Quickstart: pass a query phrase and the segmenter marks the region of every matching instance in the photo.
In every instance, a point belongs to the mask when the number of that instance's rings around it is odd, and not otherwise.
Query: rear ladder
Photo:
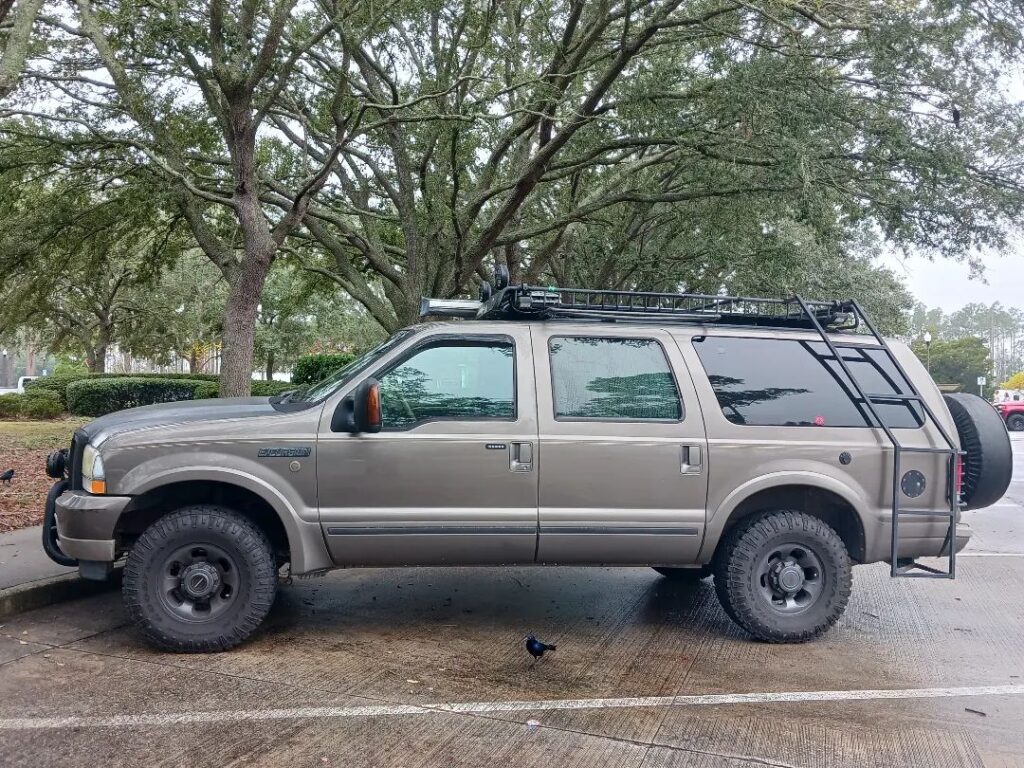
[[[816,314],[802,297],[796,296],[793,300],[799,304],[813,329],[817,332],[844,373],[851,387],[867,409],[875,424],[882,430],[893,447],[891,550],[891,576],[919,578],[955,578],[956,553],[956,527],[959,516],[959,497],[956,485],[957,462],[960,451],[901,365],[889,346],[870,321],[856,300],[848,302],[848,308],[870,333],[876,343],[864,346],[858,345],[858,349],[876,349],[884,351],[909,388],[910,394],[882,394],[865,392]],[[947,455],[947,473],[948,527],[944,546],[948,549],[948,566],[945,571],[916,561],[900,558],[900,521],[902,517],[921,516],[938,516],[934,510],[901,508],[901,463],[903,453],[942,454]],[[875,406],[882,403],[914,403],[921,407],[929,420],[934,423],[947,447],[919,447],[902,445],[893,431],[880,416]]]

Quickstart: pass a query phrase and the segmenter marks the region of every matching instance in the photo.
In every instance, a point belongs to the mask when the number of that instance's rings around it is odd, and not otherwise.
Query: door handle
[[[510,452],[510,470],[514,472],[530,472],[533,468],[533,446],[532,442],[512,442]]]
[[[702,453],[702,446],[698,445],[683,445],[681,455],[681,474],[700,474],[703,468]]]

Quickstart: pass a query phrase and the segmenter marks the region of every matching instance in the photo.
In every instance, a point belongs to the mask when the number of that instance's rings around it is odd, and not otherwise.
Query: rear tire
[[[713,571],[710,565],[693,568],[675,567],[653,567],[653,570],[668,579],[675,581],[695,581],[700,580],[712,575]]]
[[[742,628],[759,640],[774,643],[799,643],[814,639],[829,629],[843,614],[849,599],[852,583],[852,567],[846,547],[837,533],[822,520],[798,511],[777,510],[760,513],[739,524],[727,535],[716,558],[714,580],[717,594],[727,614]]]
[[[162,650],[180,652],[210,652],[227,650],[245,641],[261,623],[269,611],[276,593],[277,575],[274,554],[265,534],[248,519],[223,507],[195,504],[158,519],[142,533],[129,554],[124,571],[123,598],[129,614],[149,643]]]

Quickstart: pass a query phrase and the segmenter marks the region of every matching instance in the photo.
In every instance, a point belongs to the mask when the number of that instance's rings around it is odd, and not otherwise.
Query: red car
[[[1005,400],[994,404],[996,409],[1002,417],[1009,431],[1024,431],[1024,400]]]

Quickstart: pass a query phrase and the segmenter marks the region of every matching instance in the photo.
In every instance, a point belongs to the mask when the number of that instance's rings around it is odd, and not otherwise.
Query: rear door
[[[452,329],[423,333],[409,349],[370,373],[379,380],[384,424],[380,433],[355,435],[331,431],[329,411],[322,416],[317,463],[321,523],[331,555],[338,565],[514,564],[534,562],[537,528],[536,416],[529,326],[507,323],[498,332],[466,323]]]
[[[676,344],[666,332],[655,329],[584,327],[580,330],[535,326],[533,330],[540,438],[540,532],[537,558],[540,562],[630,565],[679,565],[695,562],[704,532],[708,466],[703,420],[690,377]]]

